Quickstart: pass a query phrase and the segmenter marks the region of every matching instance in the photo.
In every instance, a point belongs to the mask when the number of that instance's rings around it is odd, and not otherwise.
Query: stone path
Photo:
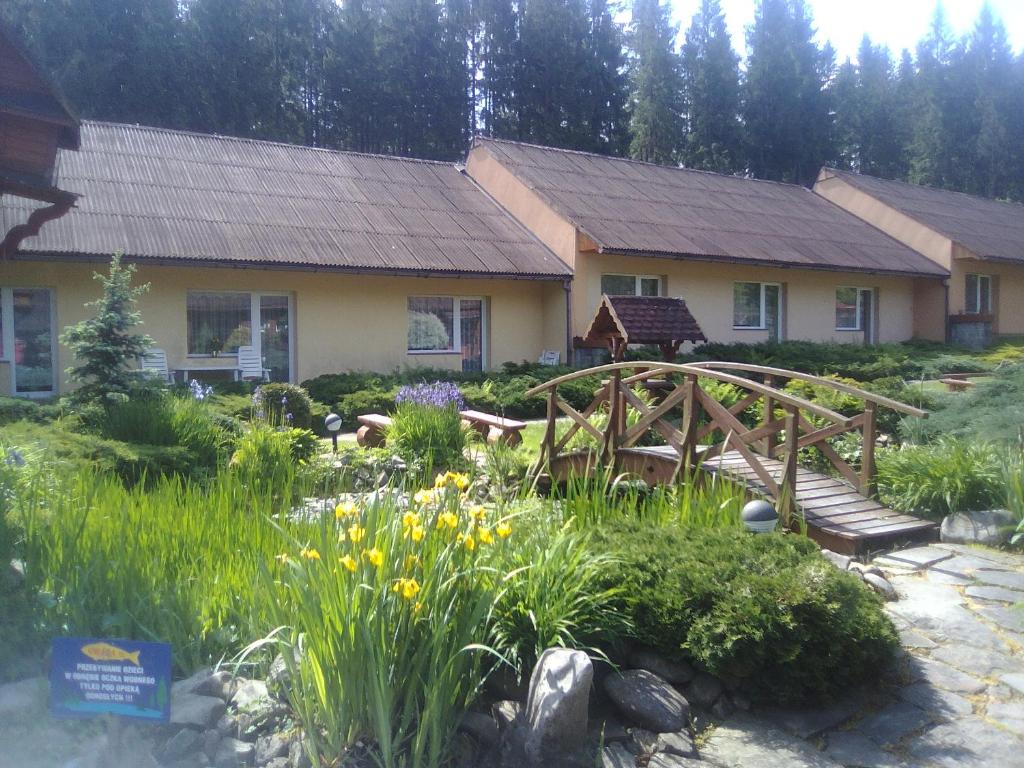
[[[900,595],[886,607],[900,634],[904,650],[895,670],[879,670],[878,684],[872,691],[858,693],[832,707],[803,711],[757,712],[728,720],[712,732],[702,754],[723,766],[835,768],[1024,768],[1024,556],[959,545],[937,544],[894,552],[876,560]]]

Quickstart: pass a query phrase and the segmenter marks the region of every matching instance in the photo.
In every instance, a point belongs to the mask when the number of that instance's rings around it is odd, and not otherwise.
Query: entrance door
[[[12,331],[8,339],[12,347],[14,390],[15,394],[33,397],[47,397],[55,392],[55,371],[52,302],[52,291],[44,288],[10,288],[10,298]]]
[[[766,284],[763,286],[764,294],[765,325],[768,332],[768,337],[770,341],[778,341],[781,337],[781,324],[782,320],[781,305],[781,286],[777,284]]]
[[[283,295],[259,294],[259,348],[264,367],[270,371],[270,380],[276,382],[289,382],[291,366],[289,296]]]
[[[463,371],[469,372],[481,371],[483,366],[483,301],[479,299],[460,299],[460,330],[462,365]]]

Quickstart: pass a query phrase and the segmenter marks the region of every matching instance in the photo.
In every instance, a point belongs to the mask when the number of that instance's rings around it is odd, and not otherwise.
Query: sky
[[[808,0],[817,28],[820,42],[830,41],[837,52],[837,62],[843,62],[848,57],[854,58],[863,34],[867,33],[874,43],[887,45],[896,58],[904,47],[914,50],[918,41],[926,34],[937,0]],[[1001,19],[1006,29],[1010,43],[1016,52],[1024,50],[1024,0],[988,0],[996,16]],[[755,0],[721,0],[734,47],[739,51],[745,51],[745,28],[753,22]],[[950,26],[957,37],[971,30],[984,0],[944,0],[943,5]],[[675,19],[683,35],[699,5],[699,0],[671,0]]]

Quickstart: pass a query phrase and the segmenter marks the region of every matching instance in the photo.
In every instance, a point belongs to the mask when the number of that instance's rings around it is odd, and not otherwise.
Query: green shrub
[[[521,532],[504,563],[509,571],[518,572],[518,577],[508,581],[495,607],[495,621],[491,645],[509,661],[519,675],[527,674],[544,650],[556,646],[587,650],[593,655],[602,655],[617,644],[631,629],[628,617],[619,610],[619,588],[605,584],[605,572],[617,564],[612,555],[590,551],[586,534],[566,527],[552,532],[539,522],[532,524],[519,524],[516,529]]]
[[[754,696],[775,702],[795,702],[836,696],[864,680],[874,680],[897,646],[897,635],[882,609],[881,600],[852,575],[837,570],[820,555],[816,544],[800,536],[778,534],[755,536],[743,531],[664,527],[638,522],[621,522],[599,528],[594,551],[613,554],[621,563],[609,570],[606,584],[629,596],[622,606],[633,621],[635,639],[672,657],[691,660],[713,674],[741,679]]]
[[[259,386],[253,394],[254,409],[258,418],[265,419],[274,426],[285,425],[308,430],[311,426],[311,402],[308,394],[301,386],[285,383],[267,383]]]
[[[43,409],[36,401],[23,398],[13,398],[0,396],[0,425],[8,424],[25,419],[37,421],[42,419]]]
[[[362,391],[342,396],[335,406],[334,411],[340,416],[347,427],[354,430],[358,427],[357,416],[375,413],[387,414],[393,411],[398,388],[396,387],[385,390],[375,390]]]
[[[877,452],[877,483],[881,500],[895,510],[938,520],[952,512],[990,509],[1005,505],[1005,488],[1002,471],[1003,453],[993,444],[946,437],[930,445],[907,445]]]
[[[309,460],[316,448],[316,437],[309,430],[273,427],[264,423],[255,423],[239,438],[229,464],[229,469],[248,487],[271,493],[292,486],[301,463]]]
[[[994,373],[989,380],[977,383],[974,387],[963,393],[944,393],[933,397],[932,412],[928,419],[921,421],[913,419],[905,420],[901,432],[919,442],[925,442],[943,436],[999,442],[1014,442],[1019,439],[1024,419],[1024,367],[1014,367]]]
[[[463,426],[459,412],[463,406],[462,396],[457,387],[449,383],[436,382],[404,387],[398,393],[391,423],[386,432],[387,446],[412,465],[418,467],[428,477],[438,470],[460,468],[465,462],[464,453],[469,437],[467,428]]]

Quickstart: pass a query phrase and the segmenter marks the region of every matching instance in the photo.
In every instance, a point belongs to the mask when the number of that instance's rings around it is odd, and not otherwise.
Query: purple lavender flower
[[[193,398],[198,401],[202,401],[213,394],[213,386],[204,386],[195,379],[192,379],[189,384],[190,393]]]
[[[396,396],[396,404],[408,403],[439,408],[454,407],[456,411],[464,409],[464,398],[458,387],[454,383],[448,382],[436,381],[432,383],[424,383],[403,386]]]

